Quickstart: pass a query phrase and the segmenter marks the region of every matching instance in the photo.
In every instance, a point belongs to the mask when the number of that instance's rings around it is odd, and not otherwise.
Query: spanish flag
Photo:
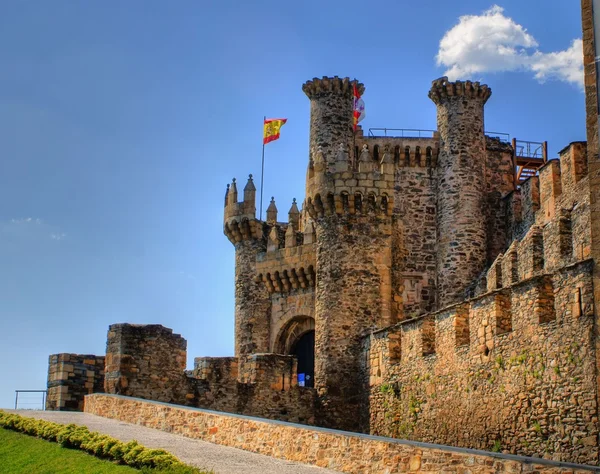
[[[280,130],[283,125],[287,122],[287,119],[264,119],[264,123],[263,144],[266,144],[272,141],[276,140],[280,138]]]

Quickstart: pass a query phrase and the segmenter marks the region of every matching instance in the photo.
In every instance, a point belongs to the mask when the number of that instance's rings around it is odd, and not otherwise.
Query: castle
[[[598,159],[598,115],[590,0],[583,0],[588,140],[567,145],[554,160],[524,155],[515,145],[484,133],[484,107],[493,92],[486,84],[435,79],[428,94],[437,109],[437,131],[429,137],[365,136],[352,128],[352,91],[355,84],[362,95],[365,85],[347,78],[327,77],[306,82],[302,87],[310,102],[310,139],[305,198],[301,211],[294,200],[284,223],[272,199],[264,221],[256,217],[256,190],[251,176],[240,194],[234,179],[225,195],[224,232],[235,248],[235,355],[229,358],[196,358],[193,370],[185,371],[186,341],[162,326],[112,325],[109,329],[106,356],[59,354],[50,356],[48,404],[49,409],[81,409],[84,394],[99,391],[211,409],[395,437],[592,464],[599,464],[599,416],[597,306],[599,299],[600,216],[600,163]],[[534,169],[528,177],[514,173],[518,167]]]

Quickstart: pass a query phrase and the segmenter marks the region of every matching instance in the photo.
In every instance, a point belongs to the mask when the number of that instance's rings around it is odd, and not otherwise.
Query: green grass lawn
[[[0,428],[0,473],[47,474],[131,474],[141,472],[128,466],[117,465],[108,461],[102,460],[81,451],[64,448],[57,444],[12,431]]]

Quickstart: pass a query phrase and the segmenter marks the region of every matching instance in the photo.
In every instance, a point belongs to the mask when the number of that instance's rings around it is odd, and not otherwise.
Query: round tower
[[[271,302],[268,292],[262,283],[256,280],[256,260],[258,254],[266,251],[266,240],[263,230],[263,223],[255,218],[256,209],[255,202],[256,189],[251,174],[244,189],[244,198],[243,202],[237,202],[238,196],[237,186],[235,180],[228,187],[225,200],[224,227],[224,233],[235,246],[235,356],[248,354],[269,352],[270,329],[269,318]]]
[[[311,121],[310,138],[312,171],[309,164],[309,177],[304,208],[313,222],[316,237],[315,334],[315,387],[318,394],[317,416],[321,425],[348,430],[359,430],[359,416],[363,391],[361,338],[374,329],[392,324],[390,313],[391,287],[391,194],[377,181],[393,183],[393,176],[371,166],[370,171],[356,171],[351,167],[348,152],[352,143],[353,81],[336,77],[311,80],[302,88],[311,101]],[[360,94],[365,90],[363,84],[357,84]]]
[[[322,169],[326,171],[329,163],[334,163],[341,147],[350,152],[353,141],[353,88],[355,84],[360,95],[364,94],[365,86],[354,79],[334,77],[315,78],[306,82],[302,88],[310,100],[310,112],[309,171],[306,186],[307,195],[312,194],[315,183],[313,179],[313,166],[316,173]]]
[[[429,98],[437,105],[437,125],[440,138],[440,150],[437,163],[438,183],[437,210],[437,271],[438,309],[465,298],[471,285],[486,267],[486,222],[484,209],[485,195],[485,162],[484,105],[491,95],[491,88],[476,82],[450,82],[444,77],[432,82]]]

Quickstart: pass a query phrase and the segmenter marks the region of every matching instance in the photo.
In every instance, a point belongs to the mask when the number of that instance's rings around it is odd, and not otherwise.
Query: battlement
[[[345,95],[351,98],[353,95],[353,87],[356,83],[357,90],[360,95],[364,94],[365,88],[364,84],[360,83],[356,80],[350,80],[348,77],[344,78],[339,78],[338,76],[330,77],[325,76],[320,79],[318,78],[314,78],[303,84],[302,89],[309,99],[313,99],[318,97],[323,94],[335,93]]]
[[[225,200],[224,223],[224,233],[233,244],[252,239],[258,240],[263,238],[263,223],[256,219],[256,189],[254,185],[251,173],[244,190],[244,200],[238,203],[238,194],[236,180],[237,179],[233,178],[231,185],[227,185]]]
[[[479,99],[485,104],[490,97],[492,92],[490,88],[486,85],[482,85],[478,82],[464,81],[460,81],[450,82],[447,77],[444,77],[437,79],[432,82],[432,86],[429,92],[428,96],[436,105],[440,105],[449,98],[460,97]]]
[[[295,290],[311,288],[315,286],[316,251],[312,240],[304,245],[288,246],[290,238],[286,238],[285,247],[281,248],[278,246],[279,242],[275,242],[267,247],[267,252],[258,254],[256,266],[256,280],[263,283],[270,294],[275,293],[289,292]],[[309,234],[314,235],[313,225],[309,223],[304,235]],[[272,235],[276,232],[277,228],[273,226]]]
[[[399,323],[394,326],[377,331],[370,335],[371,341],[380,341],[378,347],[383,347],[390,365],[439,353],[442,347],[444,351],[456,348],[463,348],[467,351],[458,352],[463,355],[472,352],[488,357],[495,344],[494,337],[504,335],[518,329],[533,328],[537,325],[556,321],[563,325],[573,318],[593,317],[592,261],[588,260],[564,266],[551,273],[536,272],[532,275],[526,274],[518,281],[513,283],[501,277],[503,259],[501,255],[488,273],[489,292],[433,313]],[[371,360],[381,359],[381,355],[371,354]],[[371,384],[379,383],[376,377],[371,379]],[[493,284],[492,273],[499,275]],[[507,255],[513,254],[514,250],[510,250]],[[507,281],[502,286],[501,281]]]
[[[471,445],[484,450],[497,441],[510,453],[533,454],[549,439],[555,444],[554,453],[567,458],[595,459],[596,453],[583,445],[576,447],[561,435],[561,427],[566,415],[558,417],[553,416],[565,393],[590,393],[587,408],[573,407],[567,410],[580,426],[581,437],[589,437],[591,447],[598,430],[595,423],[586,421],[585,409],[595,412],[592,360],[583,362],[593,348],[592,329],[594,322],[592,271],[594,262],[588,260],[563,267],[552,273],[541,274],[419,318],[403,322],[372,334],[364,339],[366,361],[364,379],[369,388],[371,433],[419,440],[448,439],[461,446]],[[532,430],[531,426],[538,426],[542,419],[541,429]],[[495,407],[491,417],[489,407]],[[539,416],[550,412],[549,417]]]
[[[414,137],[363,137],[357,138],[354,153],[356,157],[359,157],[362,149],[366,145],[370,157],[374,163],[387,163],[392,162],[396,168],[407,167],[434,168],[437,166],[437,159],[439,152],[439,134],[434,131],[434,136],[430,138]]]

